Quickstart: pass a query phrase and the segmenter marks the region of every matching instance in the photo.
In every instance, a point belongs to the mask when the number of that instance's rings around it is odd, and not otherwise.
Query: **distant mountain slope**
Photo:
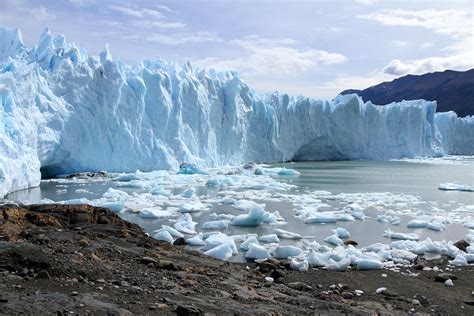
[[[363,90],[356,90],[352,89],[341,92],[341,94],[357,93],[365,101],[370,101],[375,104],[386,104],[403,100],[423,99],[432,101],[437,100],[437,112],[453,111],[462,117],[470,115],[474,115],[474,69],[472,69],[464,72],[448,70],[441,72],[437,72],[420,75],[408,75],[394,80],[390,82],[385,82],[368,88]]]

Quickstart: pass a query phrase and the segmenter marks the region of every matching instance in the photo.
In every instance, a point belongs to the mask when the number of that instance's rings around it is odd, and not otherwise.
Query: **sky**
[[[114,58],[133,64],[145,59],[163,59],[183,63],[189,60],[195,68],[213,68],[217,70],[237,70],[241,78],[256,90],[264,92],[277,91],[294,95],[300,94],[314,98],[331,99],[343,90],[351,88],[364,88],[408,74],[418,74],[449,69],[464,70],[474,68],[474,1],[448,0],[441,1],[387,0],[292,0],[231,0],[177,0],[171,1],[133,0],[0,0],[0,25],[20,28],[26,45],[33,48],[45,27],[50,27],[53,34],[63,33],[67,40],[85,48],[89,54],[99,55],[107,43]]]

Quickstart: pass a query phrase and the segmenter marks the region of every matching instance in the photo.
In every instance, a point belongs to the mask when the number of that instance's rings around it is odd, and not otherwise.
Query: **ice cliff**
[[[0,28],[0,197],[12,191],[38,185],[41,176],[89,170],[123,171],[148,170],[177,167],[181,162],[193,162],[203,165],[233,164],[248,160],[263,162],[274,162],[287,160],[382,159],[450,154],[474,154],[474,118],[458,119],[454,113],[435,115],[436,103],[420,100],[380,106],[362,102],[356,95],[339,96],[330,102],[278,94],[262,95],[255,93],[233,72],[195,71],[188,62],[183,67],[163,61],[145,61],[133,67],[113,59],[107,48],[98,56],[90,56],[82,49],[66,41],[63,35],[53,36],[48,29],[43,32],[37,45],[30,50],[22,43],[20,31]]]

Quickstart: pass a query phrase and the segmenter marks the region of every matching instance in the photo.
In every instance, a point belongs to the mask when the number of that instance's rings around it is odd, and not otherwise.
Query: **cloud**
[[[384,69],[386,73],[395,75],[414,74],[418,74],[435,71],[442,71],[447,69],[462,70],[466,70],[474,67],[474,59],[472,58],[474,41],[473,28],[473,12],[462,10],[437,10],[431,9],[418,11],[398,10],[386,10],[358,16],[359,18],[371,20],[375,21],[384,25],[393,26],[421,27],[432,31],[437,34],[448,36],[452,41],[451,45],[443,50],[449,54],[446,56],[434,56],[426,58],[402,61],[397,59],[391,60]],[[431,43],[420,44],[422,48],[430,47]]]
[[[41,7],[29,9],[29,12],[33,17],[39,21],[45,21],[54,20],[56,17],[57,16],[53,13],[48,11],[44,6],[39,6]]]
[[[169,22],[158,20],[151,21],[147,20],[139,20],[132,23],[135,26],[141,28],[147,28],[151,29],[151,28],[172,29],[182,29],[186,28],[186,24],[179,22]]]
[[[124,6],[110,5],[109,4],[108,9],[118,12],[126,16],[137,18],[163,18],[165,17],[160,11],[146,8],[133,8]]]
[[[196,43],[217,42],[222,42],[223,40],[214,33],[206,32],[180,32],[182,33],[167,34],[159,33],[155,33],[148,35],[140,35],[126,36],[122,38],[126,39],[143,40],[148,42],[174,46],[188,44]]]
[[[349,59],[344,55],[311,48],[297,48],[293,46],[298,43],[291,39],[275,39],[263,38],[256,36],[251,36],[240,39],[236,39],[229,41],[229,45],[234,45],[242,51],[242,56],[231,59],[220,59],[213,57],[192,61],[200,67],[207,67],[214,68],[218,70],[227,70],[231,69],[236,70],[247,76],[258,75],[278,75],[295,74],[308,71],[313,70],[323,65],[336,64],[345,62]]]
[[[407,74],[421,74],[429,72],[442,71],[447,69],[454,70],[460,70],[460,71],[474,68],[474,61],[471,53],[462,54],[445,57],[433,57],[422,59],[418,59],[401,61],[397,59],[392,60],[384,67],[383,71],[388,74],[400,76]]]

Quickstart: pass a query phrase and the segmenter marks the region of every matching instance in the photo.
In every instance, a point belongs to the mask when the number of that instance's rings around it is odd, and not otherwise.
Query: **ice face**
[[[44,31],[37,45],[30,50],[25,49],[19,30],[0,29],[0,196],[16,190],[39,185],[40,177],[83,171],[133,172],[137,170],[178,169],[191,176],[202,172],[197,166],[231,165],[251,160],[259,162],[275,162],[291,160],[366,159],[385,159],[441,155],[445,153],[474,154],[474,118],[458,119],[454,113],[435,115],[436,103],[423,100],[395,103],[383,107],[364,102],[355,95],[338,96],[332,101],[323,101],[277,94],[256,94],[233,72],[221,73],[193,70],[189,62],[182,67],[160,60],[143,62],[138,65],[130,66],[114,59],[107,48],[98,56],[89,56],[85,50],[67,42],[63,35],[53,36],[49,29]],[[281,176],[298,176],[287,170],[279,170]],[[158,188],[150,188],[153,194],[168,194]],[[196,207],[189,205],[183,212],[197,211]]]

